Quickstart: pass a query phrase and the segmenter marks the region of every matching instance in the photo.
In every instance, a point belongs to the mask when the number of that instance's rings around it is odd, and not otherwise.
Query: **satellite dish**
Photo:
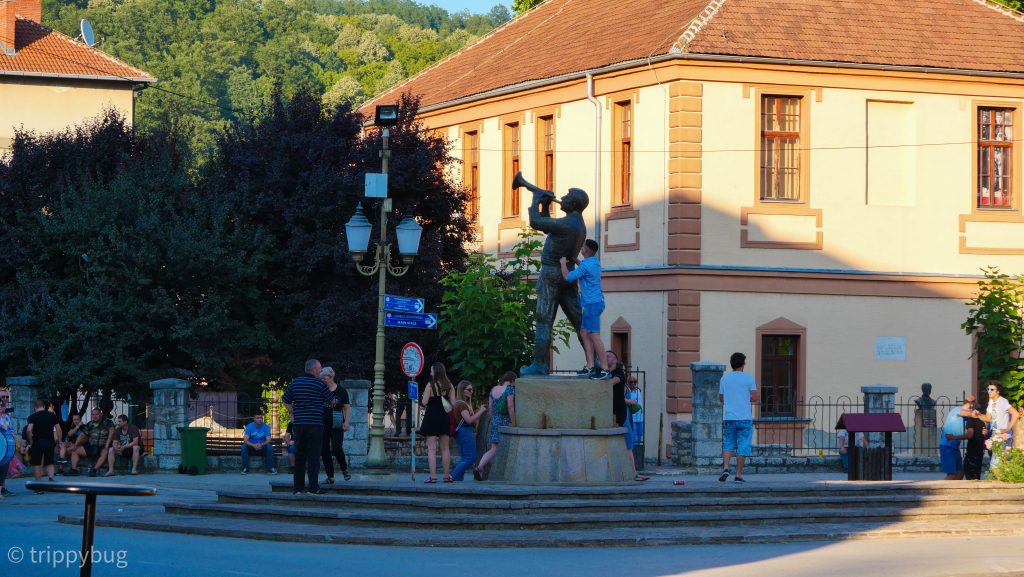
[[[92,47],[95,43],[95,36],[91,25],[87,19],[82,19],[80,25],[81,33],[80,37],[87,46]]]

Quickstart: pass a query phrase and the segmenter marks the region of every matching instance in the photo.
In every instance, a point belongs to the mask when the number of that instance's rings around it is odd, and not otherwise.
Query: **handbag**
[[[635,414],[641,411],[643,409],[642,408],[639,403],[635,403],[637,404],[629,404],[628,407],[630,414]]]
[[[450,401],[445,397],[441,397],[442,401],[442,405],[446,413],[451,413],[453,407]]]
[[[341,411],[332,411],[332,428],[337,429],[342,429],[344,422],[344,413]]]

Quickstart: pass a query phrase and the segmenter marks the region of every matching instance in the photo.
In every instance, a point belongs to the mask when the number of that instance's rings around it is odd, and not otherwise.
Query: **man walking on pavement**
[[[746,356],[742,353],[737,352],[731,355],[730,364],[733,371],[723,376],[720,382],[719,398],[723,405],[724,420],[723,427],[723,470],[719,478],[719,482],[725,482],[730,474],[729,467],[732,456],[736,453],[736,471],[734,479],[735,483],[744,483],[743,470],[745,458],[751,456],[752,437],[753,431],[751,404],[759,401],[759,395],[754,378],[744,372]]]
[[[305,373],[297,377],[286,387],[282,400],[292,417],[293,430],[296,443],[295,465],[293,475],[293,492],[297,495],[306,492],[305,476],[308,476],[308,493],[313,494],[322,494],[318,484],[319,466],[323,435],[323,417],[325,408],[332,401],[333,397],[325,382],[319,378],[322,367],[317,359],[308,359],[305,364]]]

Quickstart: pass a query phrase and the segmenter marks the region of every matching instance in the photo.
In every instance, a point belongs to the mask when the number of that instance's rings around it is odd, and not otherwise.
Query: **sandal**
[[[445,483],[449,483],[454,482],[454,478],[449,475],[446,475],[443,480]]]
[[[349,472],[348,471],[344,471],[342,474],[345,481],[347,481],[351,480],[351,476]]]
[[[437,481],[438,480],[434,477],[429,477],[425,482],[425,484],[435,484]]]
[[[325,479],[324,483],[327,484],[332,485],[335,483],[335,479],[333,477],[329,477]]]

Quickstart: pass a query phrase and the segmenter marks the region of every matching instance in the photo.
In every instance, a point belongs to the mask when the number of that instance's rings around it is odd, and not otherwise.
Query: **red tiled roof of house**
[[[441,62],[374,98],[363,107],[364,112],[375,102],[391,102],[407,91],[422,97],[421,106],[431,106],[531,81],[555,78],[615,64],[678,53],[717,56],[771,58],[816,62],[832,62],[878,66],[898,66],[1024,74],[1024,16],[981,0],[550,0]]]
[[[98,50],[76,41],[65,35],[31,20],[17,17],[15,33],[15,55],[7,55],[0,51],[0,75],[19,75],[82,78],[97,78],[138,82],[151,82],[157,80],[152,75],[129,65]]]

